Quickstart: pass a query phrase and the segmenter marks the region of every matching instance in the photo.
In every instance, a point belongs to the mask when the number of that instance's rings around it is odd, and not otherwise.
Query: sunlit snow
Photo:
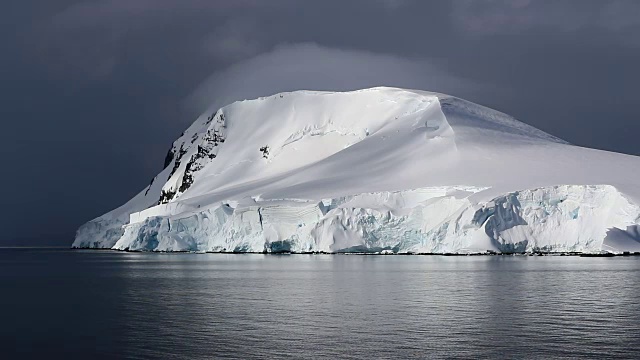
[[[640,158],[575,146],[493,110],[460,99],[436,93],[383,87],[343,93],[300,91],[237,102],[201,116],[174,143],[165,168],[151,184],[125,205],[85,224],[78,231],[73,247],[158,251],[459,253],[506,252],[619,252],[640,250]]]

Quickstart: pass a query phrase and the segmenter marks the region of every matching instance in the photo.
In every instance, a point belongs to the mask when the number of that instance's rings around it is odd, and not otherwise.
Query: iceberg
[[[204,113],[172,144],[163,169],[148,186],[126,204],[79,227],[72,248],[105,248],[134,251],[160,251],[294,253],[455,253],[459,254],[549,252],[611,253],[640,252],[640,157],[575,146],[502,113],[443,93],[380,87],[349,92],[298,91],[238,102]]]

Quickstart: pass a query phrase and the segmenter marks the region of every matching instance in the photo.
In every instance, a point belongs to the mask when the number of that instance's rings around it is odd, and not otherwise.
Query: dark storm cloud
[[[544,29],[562,32],[574,32],[583,30],[587,28],[597,28],[611,33],[614,37],[618,36],[619,40],[626,41],[627,30],[632,30],[640,25],[640,3],[634,0],[592,1],[587,0],[579,2],[572,0],[514,0],[489,1],[462,0],[454,2],[452,18],[456,25],[470,34],[479,36],[509,32],[521,32],[539,29]]]
[[[16,243],[22,239],[69,245],[76,226],[126,201],[158,171],[170,142],[191,122],[203,106],[282,90],[305,89],[342,89],[378,85],[406,86],[451,93],[498,109],[576,144],[639,155],[640,111],[637,105],[640,55],[640,2],[633,0],[591,1],[582,0],[438,1],[384,0],[373,1],[151,0],[77,0],[41,1],[13,1],[0,16],[0,39],[4,46],[0,64],[0,94],[3,99],[3,174],[0,186],[5,190],[1,217],[8,226],[1,243]]]

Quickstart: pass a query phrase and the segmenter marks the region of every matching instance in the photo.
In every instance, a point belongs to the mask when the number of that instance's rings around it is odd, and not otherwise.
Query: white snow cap
[[[126,204],[80,227],[73,246],[156,251],[289,252],[377,252],[450,253],[562,251],[589,252],[640,251],[640,185],[640,158],[632,156],[574,146],[496,111],[451,96],[423,91],[381,87],[348,92],[297,91],[237,102],[200,116],[173,145],[164,170],[148,186]]]

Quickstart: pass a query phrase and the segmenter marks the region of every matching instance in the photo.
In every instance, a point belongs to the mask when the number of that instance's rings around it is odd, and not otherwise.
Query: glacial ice
[[[499,112],[447,95],[402,89],[378,88],[342,93],[300,91],[231,104],[211,114],[204,114],[173,144],[163,171],[129,203],[79,227],[73,247],[145,251],[283,252],[471,253],[498,252],[640,252],[640,186],[635,184],[640,175],[640,160],[636,157],[574,146]]]
[[[609,239],[605,249],[613,252],[636,251],[640,244],[612,240],[612,231],[639,239],[636,224],[640,219],[640,208],[632,204],[612,186],[555,186],[511,193],[495,198],[481,206],[474,205],[468,198],[449,194],[446,188],[421,190],[440,194],[415,200],[415,191],[390,193],[360,194],[355,196],[324,200],[320,202],[271,204],[267,202],[252,206],[237,208],[222,204],[182,217],[151,216],[140,222],[132,222],[124,227],[124,234],[113,248],[123,250],[242,252],[338,252],[391,250],[395,253],[475,253],[488,251],[503,252],[599,252],[603,247],[603,240]]]

